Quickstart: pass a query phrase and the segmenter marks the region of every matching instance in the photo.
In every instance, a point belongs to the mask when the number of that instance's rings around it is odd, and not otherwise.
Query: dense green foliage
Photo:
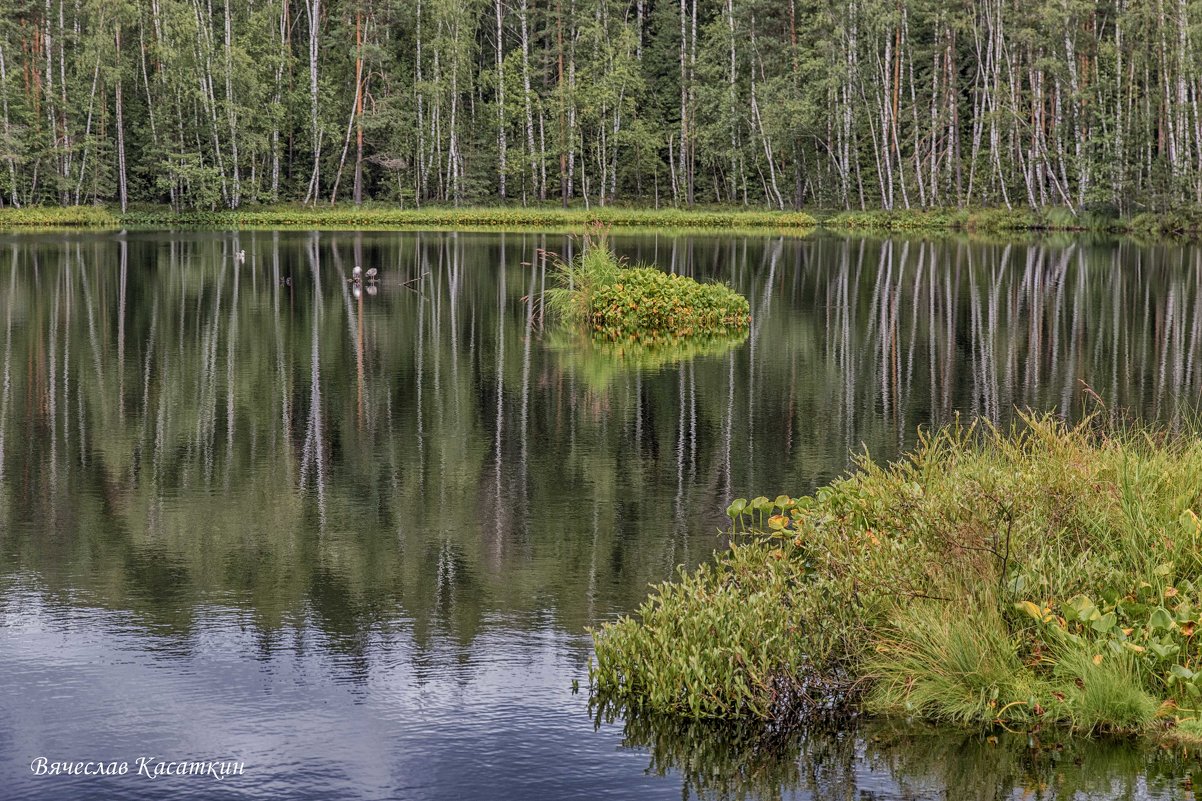
[[[11,204],[157,203],[201,211],[283,201],[381,200],[405,204],[554,200],[603,206],[619,200],[673,206],[713,203],[784,207],[870,208],[1013,207],[1164,211],[1202,198],[1202,137],[1197,98],[1202,85],[1202,27],[1195,0],[1152,4],[1112,0],[998,0],[821,2],[794,0],[245,0],[241,2],[4,0],[0,4],[0,202]]]
[[[680,338],[701,335],[728,335],[746,331],[749,320],[749,305],[746,299],[724,285],[698,282],[691,278],[648,267],[622,268],[613,280],[593,286],[589,292],[589,320],[596,335],[611,341],[629,341],[654,342],[666,337]]]
[[[836,231],[946,232],[1097,231],[1166,237],[1177,236],[1193,237],[1202,232],[1202,212],[1188,208],[1121,218],[1098,212],[1049,207],[1035,211],[1020,209],[931,209],[855,211],[819,213],[822,221],[807,213],[762,210],[601,207],[564,209],[547,205],[517,206],[427,206],[406,209],[394,204],[370,203],[362,205],[284,205],[244,206],[236,210],[174,211],[167,206],[141,207],[125,212],[106,206],[11,206],[0,209],[0,228],[42,227],[243,228],[444,229],[501,229],[584,230],[597,225],[627,230],[688,231],[710,230],[807,234],[819,226]]]
[[[710,564],[658,588],[634,618],[624,618],[596,634],[597,660],[592,676],[599,691],[644,708],[696,717],[773,716],[826,688],[828,703],[858,702],[868,710],[951,722],[1031,727],[1058,724],[1084,731],[1147,731],[1184,720],[1186,731],[1202,720],[1202,644],[1193,637],[1202,606],[1202,587],[1195,583],[1202,563],[1202,524],[1194,511],[1202,500],[1202,441],[1135,432],[1106,434],[1085,424],[1070,428],[1052,419],[1038,419],[1013,432],[952,428],[926,438],[907,459],[884,467],[865,458],[856,472],[804,498],[736,500],[729,510],[738,527],[753,533]]]
[[[749,301],[726,285],[700,282],[690,277],[649,267],[631,267],[619,260],[600,238],[587,241],[584,252],[575,262],[559,264],[559,287],[548,294],[549,307],[572,323],[581,323],[594,339],[610,343],[630,343],[646,348],[694,337],[728,338],[746,334],[750,318]]]

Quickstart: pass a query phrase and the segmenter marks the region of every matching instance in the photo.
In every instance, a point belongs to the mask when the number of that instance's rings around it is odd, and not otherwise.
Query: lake
[[[724,509],[734,497],[806,493],[847,471],[857,453],[892,459],[914,443],[920,428],[983,417],[1005,427],[1023,410],[1185,424],[1202,393],[1202,250],[1195,246],[1059,237],[1009,240],[613,235],[618,254],[699,278],[727,281],[750,299],[753,321],[747,340],[670,361],[590,350],[543,319],[541,295],[556,278],[551,253],[570,255],[579,244],[563,234],[408,232],[184,232],[12,234],[0,237],[0,771],[7,799],[282,798],[452,799],[687,798],[1177,798],[1191,791],[1195,762],[1133,743],[996,738],[885,722],[777,735],[623,716],[588,704],[589,628],[633,610],[655,584],[723,547]],[[36,761],[129,763],[125,776],[37,775]],[[168,775],[178,760],[240,765],[232,775]],[[380,270],[379,284],[357,288],[347,280],[356,264]]]

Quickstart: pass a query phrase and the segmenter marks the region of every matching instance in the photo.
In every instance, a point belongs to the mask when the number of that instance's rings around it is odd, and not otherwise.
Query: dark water
[[[914,441],[916,427],[982,414],[1004,424],[1024,407],[1078,416],[1096,395],[1107,413],[1176,422],[1197,405],[1202,384],[1202,251],[1192,247],[1058,240],[994,242],[617,237],[620,253],[685,273],[728,280],[751,298],[754,322],[746,342],[685,362],[632,369],[543,329],[538,299],[550,276],[543,250],[569,251],[563,236],[258,232],[3,237],[0,247],[0,795],[6,798],[857,798],[1184,797],[1194,762],[1127,743],[1040,743],[879,725],[767,741],[759,735],[614,716],[587,704],[588,627],[632,610],[654,583],[712,553],[731,497],[805,492],[843,472],[854,449],[889,458]],[[241,762],[242,776],[137,776],[136,759]],[[127,776],[36,776],[30,765],[35,761],[128,761]],[[345,281],[355,263],[381,268],[379,288],[359,294]]]

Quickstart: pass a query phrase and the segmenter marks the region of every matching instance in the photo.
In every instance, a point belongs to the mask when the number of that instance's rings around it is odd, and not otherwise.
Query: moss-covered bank
[[[1002,434],[985,427],[953,428],[925,438],[908,458],[886,466],[864,458],[855,472],[807,497],[735,501],[730,510],[736,526],[735,544],[712,562],[658,587],[636,614],[595,631],[594,689],[600,696],[642,709],[697,718],[782,718],[812,710],[837,708],[966,725],[996,725],[1027,730],[1053,726],[1088,732],[1152,733],[1190,739],[1202,728],[1202,640],[1194,634],[1202,609],[1202,524],[1196,514],[1202,502],[1202,440],[1143,432],[1108,433],[1087,422],[1072,428],[1049,418],[1027,420],[1020,430]]]

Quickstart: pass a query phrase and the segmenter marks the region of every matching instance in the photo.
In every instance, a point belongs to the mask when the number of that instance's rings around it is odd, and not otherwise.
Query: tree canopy
[[[1202,3],[1190,0],[386,0],[0,0],[0,196],[5,204],[159,203],[201,209],[281,201],[494,202],[741,204],[772,207],[1103,206],[1125,212],[1202,201]]]

